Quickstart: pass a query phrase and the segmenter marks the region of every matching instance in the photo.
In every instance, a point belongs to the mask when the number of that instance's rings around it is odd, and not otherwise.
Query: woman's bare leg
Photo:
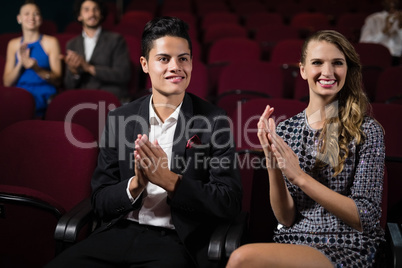
[[[298,268],[306,267],[311,268],[315,267],[320,268],[333,268],[334,266],[324,254],[317,250],[311,247],[303,245],[284,244],[272,243],[258,243],[254,244],[247,244],[234,251],[231,255],[227,265],[228,268],[241,267],[245,267],[249,268],[254,267],[282,267],[289,268],[293,267]]]

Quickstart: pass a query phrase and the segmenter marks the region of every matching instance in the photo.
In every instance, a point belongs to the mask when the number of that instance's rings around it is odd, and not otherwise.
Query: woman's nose
[[[333,68],[332,64],[326,63],[325,65],[324,63],[322,70],[322,74],[326,76],[331,76],[333,73]]]

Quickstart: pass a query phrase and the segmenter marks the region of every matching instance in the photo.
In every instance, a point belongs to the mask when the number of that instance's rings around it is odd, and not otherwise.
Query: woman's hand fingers
[[[279,169],[283,170],[285,167],[286,160],[281,154],[278,150],[276,146],[273,143],[271,147],[272,149],[272,151],[277,161],[278,167]]]
[[[273,109],[268,105],[267,105],[257,124],[258,131],[257,134],[258,138],[266,156],[268,156],[268,153],[271,151],[269,141],[267,137],[267,136],[269,132],[268,125],[268,121],[269,117],[272,113]]]

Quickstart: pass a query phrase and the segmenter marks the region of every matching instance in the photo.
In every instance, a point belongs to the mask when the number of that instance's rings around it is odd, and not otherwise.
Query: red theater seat
[[[98,150],[93,135],[86,129],[80,125],[38,120],[29,120],[16,123],[0,132],[0,145],[2,152],[0,156],[0,168],[2,172],[0,179],[0,203],[1,209],[0,226],[0,235],[2,242],[0,246],[0,267],[42,267],[55,256],[56,243],[54,238],[55,228],[59,218],[90,195],[90,180],[97,161]],[[66,129],[70,129],[74,136],[66,135]]]

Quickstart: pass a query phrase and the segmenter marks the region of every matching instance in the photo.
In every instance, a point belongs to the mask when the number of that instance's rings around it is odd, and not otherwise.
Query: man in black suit
[[[77,0],[75,4],[75,10],[78,21],[82,22],[83,30],[82,34],[69,41],[66,46],[66,54],[64,58],[66,65],[66,70],[64,80],[64,88],[69,89],[81,88],[90,89],[99,89],[108,91],[120,98],[128,97],[127,86],[130,79],[131,70],[129,52],[125,39],[119,34],[102,29],[101,24],[105,17],[105,9],[102,1],[98,0]]]
[[[219,223],[232,220],[241,210],[241,184],[239,174],[235,168],[235,148],[228,119],[223,110],[185,91],[191,79],[192,63],[192,47],[187,24],[176,18],[164,17],[154,19],[146,25],[142,39],[142,56],[140,60],[144,72],[149,74],[152,82],[152,95],[145,96],[110,112],[103,136],[98,163],[92,181],[93,194],[92,201],[95,213],[106,223],[84,241],[65,251],[52,263],[51,267],[212,267],[216,265],[208,260],[207,255],[208,244],[212,233]]]

